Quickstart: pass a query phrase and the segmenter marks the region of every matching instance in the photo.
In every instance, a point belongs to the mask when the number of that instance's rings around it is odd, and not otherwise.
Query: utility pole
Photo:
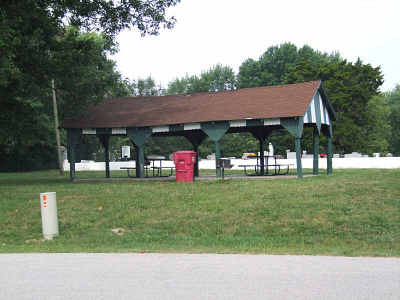
[[[61,145],[59,132],[58,127],[58,117],[57,106],[55,88],[54,79],[52,79],[51,84],[52,89],[53,107],[54,117],[55,129],[57,146],[58,160],[60,172],[60,176],[64,176],[63,163],[61,149]]]

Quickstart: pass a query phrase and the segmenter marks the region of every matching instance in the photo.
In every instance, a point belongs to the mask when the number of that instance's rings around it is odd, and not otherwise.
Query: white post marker
[[[42,227],[44,238],[47,240],[51,240],[55,236],[59,235],[57,211],[56,192],[48,192],[44,193],[40,193],[41,210],[42,222]]]

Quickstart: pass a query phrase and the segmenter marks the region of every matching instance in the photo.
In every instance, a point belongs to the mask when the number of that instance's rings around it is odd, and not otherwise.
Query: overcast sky
[[[174,15],[177,20],[175,28],[171,30],[161,30],[159,36],[140,37],[138,30],[124,31],[117,38],[120,52],[112,57],[117,63],[117,68],[123,76],[131,79],[146,78],[150,75],[166,88],[169,81],[189,75],[198,75],[218,63],[232,67],[237,75],[239,66],[248,58],[258,59],[269,47],[287,42],[291,42],[299,48],[306,44],[317,50],[330,53],[338,50],[342,57],[354,63],[359,56],[365,64],[370,64],[374,67],[381,66],[385,81],[382,91],[392,90],[396,83],[400,84],[400,0],[338,0],[334,1],[294,0],[181,0],[180,4],[168,11],[169,15]]]

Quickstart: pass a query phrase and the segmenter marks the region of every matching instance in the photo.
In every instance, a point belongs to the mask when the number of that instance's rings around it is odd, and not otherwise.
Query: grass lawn
[[[335,170],[330,176],[321,170],[321,176],[300,179],[196,181],[192,183],[115,181],[103,182],[69,182],[69,173],[61,178],[57,171],[22,173],[0,173],[0,252],[144,252],[290,254],[361,256],[387,256],[400,257],[400,169],[392,170]],[[56,192],[58,209],[60,235],[51,241],[42,241],[40,204],[39,194],[43,192]],[[104,172],[78,173],[77,178],[104,177]],[[126,177],[126,172],[111,173],[116,177]]]

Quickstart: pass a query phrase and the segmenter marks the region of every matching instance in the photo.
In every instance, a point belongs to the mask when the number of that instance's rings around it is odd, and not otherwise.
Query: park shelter
[[[272,131],[284,128],[295,137],[295,145],[298,177],[302,178],[301,149],[300,142],[304,127],[309,126],[314,127],[314,159],[313,170],[314,174],[318,174],[318,160],[319,136],[321,132],[326,136],[327,160],[327,172],[332,173],[332,121],[336,121],[337,117],[326,91],[321,81],[313,81],[304,83],[276,86],[260,87],[214,92],[192,94],[146,97],[107,98],[100,105],[89,107],[86,116],[73,116],[59,127],[67,129],[67,145],[70,164],[70,177],[73,182],[75,175],[75,165],[74,144],[81,135],[97,135],[105,148],[106,176],[110,178],[108,150],[108,140],[113,135],[127,135],[133,143],[138,153],[136,160],[137,176],[141,178],[145,177],[144,155],[143,146],[150,136],[185,136],[193,146],[193,151],[198,152],[198,148],[207,136],[215,142],[215,149],[216,159],[221,158],[220,139],[225,134],[241,132],[250,132],[260,143],[260,173],[264,175],[264,141]],[[195,164],[195,173],[198,177],[198,164]],[[217,177],[221,177],[221,171],[217,169]]]

